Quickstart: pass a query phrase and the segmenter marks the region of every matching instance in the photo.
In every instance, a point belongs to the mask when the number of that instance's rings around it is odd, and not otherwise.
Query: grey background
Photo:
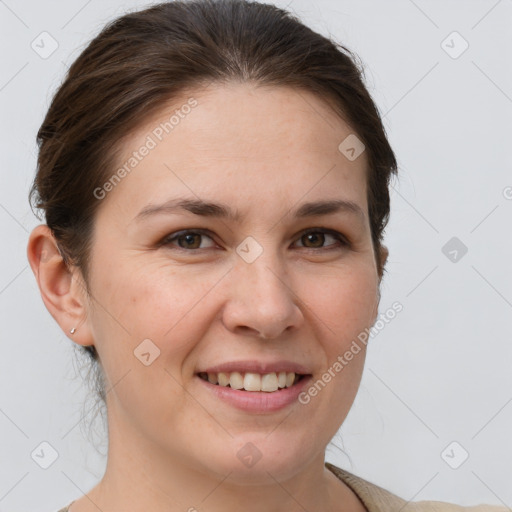
[[[334,441],[344,452],[330,445],[326,459],[410,500],[441,500],[467,505],[481,503],[512,505],[512,381],[511,274],[512,166],[510,151],[512,128],[512,42],[511,38],[512,0],[446,1],[295,0],[275,3],[294,12],[312,28],[334,38],[356,52],[365,64],[367,84],[377,103],[400,164],[400,179],[393,183],[391,220],[386,231],[390,257],[382,292],[381,313],[398,300],[405,309],[371,340],[361,387],[352,410]],[[29,209],[27,195],[35,169],[35,136],[52,95],[70,63],[107,21],[148,2],[110,0],[30,1],[0,0],[1,73],[0,77],[1,149],[0,225],[2,243],[0,273],[0,511],[54,511],[93,487],[103,474],[105,462],[80,429],[80,420],[88,392],[74,361],[73,345],[46,311],[25,254],[29,230],[39,223]],[[58,458],[47,470],[41,468],[30,456],[45,440],[58,452]],[[30,47],[45,30],[59,43],[56,52],[44,59]],[[441,250],[455,236],[469,251],[454,263]],[[470,456],[457,470],[447,464],[459,461],[464,449]],[[462,55],[463,40],[450,34],[455,31],[470,45]],[[446,456],[445,448],[453,442],[459,443]]]

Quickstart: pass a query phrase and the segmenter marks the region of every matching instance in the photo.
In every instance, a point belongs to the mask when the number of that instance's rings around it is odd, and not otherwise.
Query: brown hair
[[[258,84],[291,86],[312,92],[329,103],[352,128],[365,145],[369,165],[367,171],[367,196],[372,240],[380,278],[384,271],[379,252],[390,209],[389,188],[391,173],[397,173],[397,164],[376,107],[363,82],[364,73],[354,54],[339,44],[313,31],[288,12],[272,5],[242,0],[176,0],[124,15],[108,24],[89,44],[70,67],[64,81],[56,93],[37,135],[39,150],[37,172],[29,196],[30,204],[44,211],[47,224],[53,233],[65,262],[80,268],[88,293],[88,266],[95,213],[100,201],[93,192],[111,177],[122,140],[152,115],[186,90],[197,89],[211,82],[248,81]],[[95,362],[99,359],[93,346],[84,348]],[[99,385],[100,394],[104,399],[104,389]]]

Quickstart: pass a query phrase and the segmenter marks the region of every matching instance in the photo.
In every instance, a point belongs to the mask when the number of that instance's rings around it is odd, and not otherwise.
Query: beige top
[[[427,501],[409,502],[372,483],[352,474],[329,463],[325,463],[326,467],[332,471],[338,478],[351,488],[365,506],[369,512],[476,512],[511,512],[510,508],[503,506],[480,505],[474,506],[463,506],[436,501]]]
[[[467,506],[468,507],[436,501],[429,501],[409,502],[376,485],[334,465],[326,462],[325,465],[329,470],[349,487],[350,487],[364,505],[368,512],[476,512],[510,512],[511,508],[487,505]],[[67,512],[73,501],[68,506],[61,509],[57,512]]]

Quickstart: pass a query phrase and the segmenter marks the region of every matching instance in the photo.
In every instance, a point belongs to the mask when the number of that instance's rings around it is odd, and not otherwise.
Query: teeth
[[[229,374],[223,373],[222,372],[218,374],[218,384],[221,386],[227,386],[230,382],[230,378]]]
[[[264,392],[274,392],[286,387],[290,387],[299,380],[299,375],[292,372],[283,372],[278,373],[274,372],[261,375],[261,374],[250,372],[243,374],[239,372],[235,372],[227,373],[223,372],[215,373],[200,373],[199,376],[211,383],[225,387],[229,386],[233,389],[249,391]]]
[[[262,389],[261,386],[262,379],[260,375],[255,373],[245,373],[243,381],[243,388],[247,391],[259,391]]]
[[[237,372],[232,372],[230,375],[230,381],[229,383],[231,388],[236,389],[242,389],[244,384],[244,381],[242,376],[241,373]]]
[[[261,379],[261,390],[267,392],[273,392],[278,390],[278,377],[275,372],[270,374],[265,374]],[[291,375],[295,376],[295,374]]]

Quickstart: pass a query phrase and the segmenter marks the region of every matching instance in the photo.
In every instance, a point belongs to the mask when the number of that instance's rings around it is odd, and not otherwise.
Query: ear
[[[37,281],[44,304],[52,316],[57,322],[68,337],[78,344],[85,346],[94,344],[87,320],[87,295],[81,273],[77,267],[68,268],[59,250],[53,234],[47,225],[39,225],[30,233],[27,249],[28,260]],[[74,334],[69,333],[72,328],[77,328]]]
[[[388,260],[389,252],[388,248],[384,245],[380,245],[380,262],[378,262],[379,281],[379,285],[381,280],[384,273],[384,268]]]
[[[377,270],[378,274],[377,279],[377,293],[375,305],[374,309],[374,313],[373,322],[375,322],[377,318],[381,295],[380,290],[380,286],[383,275],[384,268],[387,261],[389,255],[389,251],[385,245],[381,245],[379,255],[379,260],[377,263]]]

